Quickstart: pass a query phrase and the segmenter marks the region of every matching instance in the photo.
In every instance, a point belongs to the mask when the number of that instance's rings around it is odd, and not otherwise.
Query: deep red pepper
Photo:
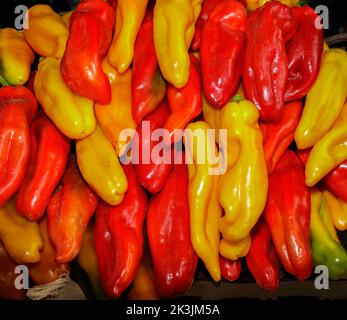
[[[189,185],[188,170],[186,164],[174,164],[173,168],[162,190],[151,198],[149,205],[147,216],[147,229],[150,248],[154,269],[156,287],[159,294],[166,297],[184,293],[192,285],[197,264],[197,256],[193,249],[190,238],[189,216],[188,193],[188,183]]]
[[[131,283],[134,279],[141,260],[143,248],[143,225],[147,208],[147,195],[138,182],[133,166],[131,164],[122,166],[128,180],[128,188],[121,204],[117,206],[111,206],[102,201],[97,208],[95,224],[95,241],[98,263],[98,267],[103,286],[106,292],[111,296],[118,298],[121,294]]]
[[[296,22],[288,7],[276,1],[271,1],[256,10],[250,15],[247,23],[246,42],[246,48],[244,60],[243,75],[243,87],[247,99],[252,101],[258,109],[260,114],[260,119],[266,122],[277,122],[281,120],[283,112],[284,102],[284,95],[287,83],[288,75],[288,62],[285,45],[293,36],[296,30]]]
[[[30,90],[24,87],[13,87],[7,86],[0,88],[0,179],[0,206],[5,203],[15,194],[23,180],[30,156],[30,125],[37,111],[37,102]]]
[[[200,50],[201,58],[202,75],[204,92],[207,99],[215,108],[221,109],[232,97],[236,92],[240,84],[245,46],[247,15],[245,7],[240,3],[233,0],[223,1],[215,7],[209,16],[201,34],[201,46]]]
[[[111,99],[111,89],[108,77],[102,70],[101,63],[111,43],[113,30],[115,23],[115,11],[110,5],[102,0],[85,0],[80,3],[70,17],[69,36],[61,63],[61,70],[63,78],[71,90],[80,95],[95,101],[101,104],[108,104]]]
[[[239,259],[235,261],[228,260],[220,256],[219,259],[222,277],[226,280],[231,282],[235,281],[239,278],[241,271],[241,266],[242,268],[241,262]]]
[[[64,173],[68,161],[70,149],[70,140],[61,133],[55,126],[45,115],[42,114],[34,120],[30,129],[30,157],[29,164],[26,171],[24,180],[21,185],[17,196],[16,205],[17,212],[30,220],[38,220],[43,215],[51,196]]]
[[[286,102],[300,99],[306,95],[318,76],[323,48],[323,32],[321,28],[317,28],[316,23],[318,16],[314,9],[307,5],[300,7],[295,7],[291,8],[291,13],[296,19],[298,25],[296,33],[287,45],[288,67],[288,80],[284,97]]]

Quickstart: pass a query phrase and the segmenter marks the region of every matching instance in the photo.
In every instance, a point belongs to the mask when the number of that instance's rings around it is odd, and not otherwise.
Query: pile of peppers
[[[14,289],[15,265],[28,265],[32,285],[52,284],[67,273],[73,278],[70,263],[75,260],[88,276],[95,297],[142,299],[160,299],[184,294],[194,284],[199,258],[213,281],[236,281],[246,265],[257,284],[264,290],[277,290],[283,274],[302,281],[310,277],[316,265],[327,265],[330,279],[347,279],[347,248],[340,242],[338,233],[347,230],[347,51],[326,46],[314,9],[295,0],[270,1],[238,0],[82,0],[73,11],[62,14],[56,13],[47,5],[35,5],[29,9],[29,28],[20,31],[10,28],[0,30],[0,299],[24,299],[26,291]],[[168,135],[153,139],[157,129],[167,129]],[[139,143],[139,157],[132,153],[132,146]],[[161,160],[156,162],[151,155],[156,152]],[[169,159],[160,156],[160,147]],[[211,128],[217,130],[214,136],[209,134]],[[191,136],[181,133],[188,128]]]

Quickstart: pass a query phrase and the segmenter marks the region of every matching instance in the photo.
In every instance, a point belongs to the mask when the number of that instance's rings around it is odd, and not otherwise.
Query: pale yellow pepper
[[[52,8],[49,5],[39,4],[30,8],[28,12],[29,16],[29,28],[23,30],[25,39],[34,51],[38,53],[40,56],[47,57],[51,57],[59,59],[63,56],[69,33],[68,28],[59,14],[54,12]]]
[[[96,126],[96,122],[94,114],[93,101],[73,93],[68,87],[62,77],[60,70],[60,61],[50,57],[41,60],[38,66],[38,70],[34,82],[34,89],[35,95],[47,115],[62,132],[68,137],[72,139],[81,139],[87,136],[93,132]]]
[[[195,23],[200,13],[202,0],[157,0],[154,10],[154,20],[153,29],[154,43],[158,61],[163,77],[177,88],[183,87],[188,82],[190,71],[190,62],[188,52],[195,30]]]
[[[249,11],[253,11],[262,6],[266,3],[271,1],[273,0],[246,0],[247,4],[247,10]],[[276,0],[290,7],[297,5],[297,3],[301,0]]]
[[[116,26],[113,41],[109,49],[108,56],[109,62],[121,73],[125,72],[131,64],[133,59],[135,42],[144,17],[148,1],[149,0],[118,0],[116,12]]]
[[[335,197],[330,191],[324,189],[323,194],[324,196],[331,215],[334,223],[335,228],[340,231],[343,231],[347,230],[347,203]]]

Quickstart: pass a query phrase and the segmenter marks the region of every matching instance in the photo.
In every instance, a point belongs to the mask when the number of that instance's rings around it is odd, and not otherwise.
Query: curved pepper
[[[148,0],[118,0],[116,11],[116,26],[113,40],[108,53],[108,59],[111,65],[115,67],[121,74],[128,69],[132,62],[134,54],[134,46],[143,18],[144,18]]]
[[[40,232],[42,236],[43,242],[43,248],[41,252],[41,257],[40,261],[36,263],[29,266],[29,272],[30,278],[34,281],[36,285],[42,285],[50,283],[58,279],[62,274],[70,272],[70,266],[67,264],[59,264],[55,262],[55,258],[56,252],[50,240],[47,228],[47,219],[45,218],[40,221],[39,226]]]
[[[247,267],[256,281],[259,287],[266,290],[277,290],[279,286],[280,274],[280,264],[272,243],[271,236],[268,226],[267,226],[262,219],[251,232],[251,246],[246,258]]]
[[[17,212],[30,220],[37,220],[41,218],[45,210],[50,198],[64,173],[68,161],[70,149],[70,142],[54,125],[46,116],[41,115],[34,120],[30,129],[31,138],[30,147],[30,161],[18,193],[16,204]]]
[[[62,75],[69,88],[74,92],[81,96],[88,98],[102,104],[108,104],[111,99],[111,90],[109,81],[102,69],[101,62],[107,52],[112,40],[112,34],[115,21],[115,13],[111,6],[102,0],[86,0],[81,2],[71,16],[69,30],[70,32],[66,47],[61,63],[61,69]]]
[[[221,256],[219,258],[221,273],[221,274],[223,278],[224,279],[231,282],[236,281],[239,277],[241,273],[241,266],[242,268],[241,262],[239,259],[235,261],[233,261],[225,259]]]
[[[265,220],[270,230],[276,251],[280,259],[282,264],[287,272],[294,275],[298,280],[303,280],[310,276],[312,269],[312,260],[310,244],[310,194],[304,180],[304,167],[293,151],[288,150],[282,157],[277,166],[269,178],[269,189],[267,203],[264,212]]]
[[[311,151],[307,160],[305,173],[306,177],[306,184],[309,186],[313,186],[332,170],[337,166],[347,159],[347,103],[346,103],[339,118],[329,132],[324,135],[314,146]]]
[[[190,54],[190,70],[189,79],[186,85],[179,89],[170,84],[167,86],[167,98],[171,112],[165,124],[164,129],[168,130],[168,135],[163,136],[165,144],[176,143],[182,136],[175,134],[175,130],[179,129],[183,130],[189,122],[195,118],[201,113],[202,109],[201,87],[200,72],[197,58],[194,55]]]
[[[170,162],[161,161],[158,159],[152,159],[153,151],[160,142],[158,142],[151,138],[154,131],[163,127],[170,113],[166,100],[163,100],[157,109],[147,116],[137,128],[139,149],[138,147],[139,161],[134,165],[140,184],[151,193],[157,193],[162,189],[172,169],[172,163]],[[172,150],[172,146],[164,145],[164,151],[171,154]],[[148,123],[148,126],[143,126]],[[146,160],[146,156],[149,158]]]
[[[223,141],[221,147],[227,154],[227,171],[221,178],[219,193],[219,199],[220,203],[224,209],[225,214],[220,220],[219,228],[222,235],[220,250],[221,255],[225,258],[233,260],[246,255],[250,247],[250,233],[262,212],[265,206],[268,186],[268,181],[267,172],[262,143],[262,136],[257,122],[259,114],[255,106],[250,101],[241,101],[240,103],[232,102],[227,104],[222,110],[221,127],[227,129],[227,141]]]
[[[345,202],[347,202],[347,187],[346,189],[347,183],[347,160],[346,160],[334,169],[327,175],[325,176],[323,180],[326,187],[331,191],[339,198]]]
[[[30,73],[30,67],[33,62],[35,57],[33,52],[29,46],[26,42],[24,38],[23,33],[11,28],[0,29],[0,76],[4,78],[9,84],[14,85],[22,85],[28,80]]]
[[[29,28],[24,29],[24,37],[27,42],[35,52],[44,57],[51,57],[59,59],[63,56],[67,40],[69,35],[68,26],[66,26],[61,16],[53,11],[49,5],[38,4],[33,6],[28,10],[29,24]]]
[[[335,228],[340,231],[344,231],[347,230],[347,203],[335,197],[332,193],[327,190],[325,190],[322,192],[325,199],[334,224]]]
[[[195,27],[195,23],[200,13],[202,0],[157,0],[154,9],[154,20],[153,29],[154,43],[158,61],[163,76],[166,80],[177,88],[182,88],[188,82],[190,70],[190,61],[188,51],[194,35]]]
[[[219,175],[211,175],[210,171],[214,166],[210,160],[216,153],[216,146],[214,140],[211,139],[207,132],[208,126],[205,122],[200,121],[188,125],[187,129],[191,131],[193,136],[201,131],[200,137],[205,140],[192,141],[187,145],[187,137],[184,139],[186,150],[190,152],[192,156],[192,161],[188,163],[189,178],[188,197],[189,201],[190,221],[190,236],[193,247],[198,256],[201,258],[214,281],[219,281],[221,277],[219,258],[220,235],[218,226],[222,213],[222,209],[218,201],[218,191]],[[198,160],[203,152],[204,154],[204,162]]]
[[[131,129],[135,132],[136,125],[132,116],[132,99],[131,92],[132,72],[129,68],[125,73],[121,74],[109,64],[109,62],[105,59],[102,65],[104,71],[108,77],[111,85],[112,97],[110,103],[106,105],[103,105],[96,103],[94,108],[97,119],[100,126],[109,140],[116,149],[118,156],[122,156],[129,142],[130,141],[123,141],[120,135],[122,130]]]
[[[284,106],[283,116],[279,123],[275,124],[271,123],[267,124],[261,124],[260,127],[262,131],[263,135],[263,143],[264,153],[268,171],[268,175],[274,170],[283,153],[287,150],[294,139],[294,134],[297,126],[299,122],[302,111],[302,101],[297,101],[295,102],[289,103]]]
[[[295,141],[299,149],[304,149],[312,146],[328,132],[338,118],[341,112],[347,97],[347,53],[341,49],[329,49],[323,53],[322,60],[318,77],[314,84],[307,95],[301,119],[295,133]]]
[[[59,129],[63,133],[68,137],[72,139],[80,139],[85,137],[92,133],[95,128],[96,123],[94,115],[93,101],[75,94],[66,85],[61,75],[60,68],[60,62],[53,58],[47,58],[40,61],[34,82],[34,88],[35,94],[42,107],[47,115]]]
[[[134,50],[133,68],[132,87],[132,112],[133,118],[136,124],[140,124],[141,120],[154,110],[160,103],[164,99],[166,91],[166,84],[161,74],[158,63],[154,47],[153,34],[153,16],[148,12],[148,16],[143,23],[138,34]]]
[[[247,24],[247,37],[243,71],[243,82],[246,98],[252,101],[259,110],[260,115],[260,119],[266,122],[278,122],[282,118],[284,103],[284,95],[286,87],[288,75],[288,62],[285,45],[291,38],[294,34],[296,30],[296,22],[288,7],[276,1],[267,3],[250,15]]]
[[[116,152],[111,144],[106,137],[101,128],[97,124],[96,128],[92,134],[85,138],[76,142],[76,154],[79,168],[82,175],[89,185],[103,200],[111,205],[117,205],[121,203],[128,186],[126,177],[120,164]]]
[[[43,247],[43,243],[38,225],[36,222],[29,221],[18,214],[15,208],[15,200],[13,198],[0,208],[0,238],[6,248],[7,252],[13,260],[19,264],[32,263],[38,262],[41,258],[40,251]]]
[[[160,295],[165,297],[172,296],[183,293],[190,288],[193,282],[198,260],[191,243],[190,237],[189,222],[188,185],[189,181],[187,165],[183,164],[174,164],[173,168],[161,192],[153,196],[150,201],[146,219],[148,236],[154,270],[156,286],[157,290]]]
[[[298,26],[295,34],[287,46],[288,66],[288,80],[284,97],[285,101],[291,101],[298,100],[304,97],[313,85],[318,76],[323,48],[323,33],[322,29],[316,27],[316,23],[318,16],[314,9],[308,6],[303,6],[301,7],[295,7],[291,9],[291,14],[295,17]]]
[[[147,208],[147,196],[138,182],[135,171],[131,165],[125,165],[123,168],[128,180],[129,187],[121,204],[113,207],[104,203],[100,203],[97,209],[95,229],[95,238],[96,250],[100,275],[104,288],[109,295],[118,298],[134,279],[142,257],[143,239],[143,225]]]
[[[310,225],[311,233],[312,253],[315,265],[325,265],[329,271],[329,278],[334,279],[347,279],[347,252],[338,239],[329,210],[324,197],[318,190],[314,189],[311,193],[311,223]]]
[[[75,155],[71,155],[67,169],[60,184],[51,198],[47,208],[47,219],[49,235],[52,242],[56,250],[55,262],[60,263],[64,263],[73,260],[77,255],[81,246],[82,238],[84,232],[90,219],[96,210],[98,199],[97,195],[91,190],[82,178],[79,172]]]
[[[10,199],[18,189],[24,178],[25,172],[29,161],[30,153],[30,125],[37,111],[37,103],[35,98],[31,91],[24,87],[13,87],[7,86],[0,89],[0,171],[1,175],[0,184],[0,205],[2,205]]]
[[[203,29],[201,39],[201,47],[200,49],[203,85],[205,96],[214,107],[220,109],[227,103],[236,92],[240,82],[241,78],[245,45],[245,34],[247,19],[247,12],[243,5],[237,1],[232,0],[228,1],[223,1],[213,9]]]

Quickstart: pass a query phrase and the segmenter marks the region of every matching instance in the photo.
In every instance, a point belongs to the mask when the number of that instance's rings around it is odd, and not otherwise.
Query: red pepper
[[[47,208],[47,220],[49,236],[56,250],[56,254],[55,261],[59,263],[64,263],[73,260],[77,255],[81,246],[83,234],[89,221],[96,209],[98,201],[97,195],[93,192],[82,178],[78,168],[75,155],[71,155],[68,166],[61,183],[51,198]]]
[[[298,27],[296,33],[287,46],[288,64],[288,80],[284,98],[285,98],[285,101],[291,101],[303,98],[308,92],[318,76],[323,48],[323,32],[321,28],[317,28],[315,24],[318,17],[314,9],[309,6],[303,6],[301,7],[295,7],[291,8],[291,13],[296,19]]]
[[[171,112],[172,112],[166,122],[164,128],[169,131],[169,134],[164,137],[165,144],[176,143],[181,137],[181,135],[174,135],[175,129],[184,129],[187,124],[201,113],[202,109],[201,84],[199,65],[198,59],[192,54],[190,54],[190,75],[187,84],[182,88],[177,88],[171,84],[168,84],[167,91],[167,97]]]
[[[13,87],[7,86],[0,88],[0,175],[0,205],[4,204],[15,194],[24,178],[25,171],[29,162],[30,150],[30,125],[37,111],[37,102],[30,90],[24,87]]]
[[[292,150],[288,150],[282,157],[277,166],[269,178],[269,185],[268,198],[264,213],[265,220],[270,230],[276,251],[280,259],[283,266],[287,272],[295,276],[300,280],[303,280],[310,276],[312,269],[312,259],[310,245],[310,193],[308,188],[305,184],[305,176],[304,167],[299,159]]]
[[[153,15],[151,11],[147,11],[146,16],[137,36],[134,51],[132,83],[132,113],[135,123],[139,124],[141,120],[153,111],[160,103],[164,99],[166,91],[166,84],[161,74],[158,63],[155,51],[153,37]]]
[[[155,130],[163,127],[170,114],[169,108],[165,99],[163,100],[157,109],[147,116],[142,123],[138,126],[137,130],[139,139],[138,143],[139,145],[139,162],[134,165],[140,184],[151,193],[156,193],[160,191],[164,185],[172,169],[172,163],[170,160],[168,163],[162,162],[158,163],[154,161],[151,156],[153,150],[160,142],[155,141],[150,137]],[[171,146],[165,146],[166,150],[172,152],[172,147]],[[143,132],[143,128],[148,125],[148,131]],[[149,157],[146,160],[144,156]]]
[[[235,261],[233,261],[226,259],[221,256],[220,255],[219,259],[222,277],[226,280],[231,282],[235,281],[239,278],[241,271],[241,266],[242,268],[241,262],[239,259]]]
[[[102,70],[101,63],[111,43],[113,30],[115,23],[115,11],[110,5],[102,0],[83,0],[71,15],[69,29],[69,36],[64,54],[61,63],[61,70],[63,78],[71,90],[80,95],[95,101],[101,104],[108,104],[111,99],[111,89],[108,77]]]
[[[147,229],[150,248],[154,269],[156,287],[159,294],[166,297],[183,293],[190,288],[193,282],[198,259],[193,249],[190,238],[189,206],[188,203],[188,186],[189,182],[187,166],[184,163],[180,164],[174,164],[173,168],[162,190],[151,198],[149,205],[147,216]]]
[[[246,257],[247,266],[257,283],[262,289],[269,290],[274,290],[278,289],[279,285],[280,271],[280,264],[272,243],[270,232],[266,224],[261,220],[260,220],[252,231],[251,234],[251,246],[249,251]]]
[[[95,223],[95,241],[99,272],[105,291],[111,296],[118,298],[121,294],[131,283],[134,279],[141,260],[143,248],[143,225],[147,208],[147,195],[141,187],[137,179],[136,174],[132,165],[124,165],[123,169],[126,175],[128,183],[128,188],[121,204],[117,206],[111,206],[104,202],[102,202],[98,205]]]
[[[201,46],[200,50],[203,84],[204,92],[207,99],[215,108],[221,109],[232,97],[238,89],[241,78],[244,52],[245,48],[245,34],[247,19],[247,13],[245,7],[240,3],[233,0],[223,1],[213,9],[203,29],[201,37]]]
[[[259,8],[250,15],[247,24],[247,37],[243,71],[243,87],[247,99],[252,101],[259,110],[260,115],[260,119],[266,122],[278,122],[282,117],[284,102],[284,97],[288,76],[288,62],[285,45],[292,37],[296,30],[296,22],[288,7],[276,1],[268,2],[263,6]]]
[[[30,220],[38,220],[43,214],[47,206],[51,196],[64,173],[68,160],[70,149],[70,140],[63,135],[46,116],[42,114],[34,120],[30,129],[31,140],[30,141],[30,159],[28,167],[26,171],[24,180],[20,187],[17,198],[16,205],[17,212],[24,216]]]
[[[286,104],[284,108],[283,117],[279,123],[275,124],[271,123],[265,124],[259,124],[263,134],[263,142],[265,159],[267,164],[268,174],[270,174],[275,168],[278,162],[282,156],[284,152],[288,149],[294,138],[295,131],[300,119],[302,111],[302,102],[300,101],[290,103]]]

